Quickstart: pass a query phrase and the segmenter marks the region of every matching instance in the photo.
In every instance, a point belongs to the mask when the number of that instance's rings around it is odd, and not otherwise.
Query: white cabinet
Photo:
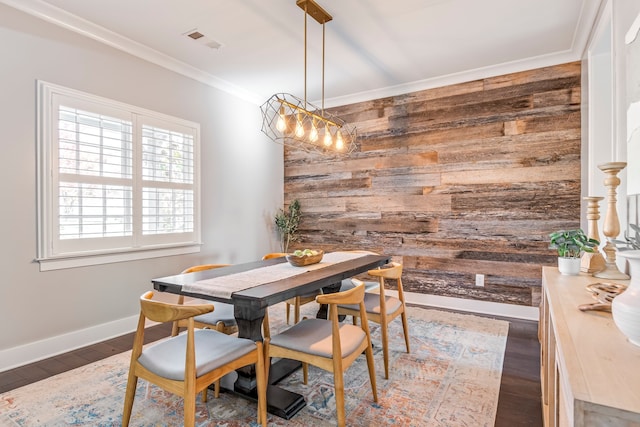
[[[582,312],[578,309],[579,305],[594,301],[586,290],[588,284],[604,281],[582,273],[578,276],[563,276],[558,273],[557,268],[543,267],[543,295],[540,311],[539,338],[541,343],[541,365],[542,397],[545,427],[565,426],[622,427],[640,426],[640,347],[632,345],[616,327],[610,313],[590,311]]]

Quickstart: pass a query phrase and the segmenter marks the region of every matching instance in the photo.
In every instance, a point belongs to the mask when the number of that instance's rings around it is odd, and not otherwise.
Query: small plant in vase
[[[558,268],[561,274],[570,275],[577,275],[580,270],[580,257],[585,252],[594,252],[599,244],[599,241],[587,237],[582,229],[575,229],[571,230],[561,230],[549,234],[551,249],[556,249],[558,256]]]
[[[289,245],[299,239],[297,234],[298,228],[301,218],[301,209],[299,201],[297,200],[292,201],[288,208],[287,212],[281,209],[275,216],[275,224],[280,240],[281,248],[282,252],[288,252]]]

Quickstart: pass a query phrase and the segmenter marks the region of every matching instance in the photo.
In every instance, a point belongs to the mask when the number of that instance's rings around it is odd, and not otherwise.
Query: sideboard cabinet
[[[578,276],[566,276],[559,274],[557,268],[543,267],[542,282],[543,290],[540,311],[539,336],[541,344],[541,379],[544,422],[546,427],[568,426],[621,427],[640,426],[640,348],[628,342],[616,326],[610,313],[599,311],[580,311],[578,306],[595,302],[586,289],[587,285],[600,282],[629,283],[624,281],[612,281],[596,278],[582,273]]]

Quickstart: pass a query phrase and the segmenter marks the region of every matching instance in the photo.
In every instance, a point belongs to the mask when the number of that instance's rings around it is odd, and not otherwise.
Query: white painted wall
[[[584,113],[588,119],[588,131],[583,133],[583,140],[589,140],[587,157],[583,160],[584,169],[590,172],[587,176],[587,181],[583,183],[583,196],[606,196],[606,189],[603,183],[604,174],[597,168],[598,164],[613,161],[613,102],[612,27],[610,18],[611,12],[608,6],[594,31],[594,38],[589,50],[587,64],[588,64],[587,75],[593,78],[588,78],[585,92],[588,108]],[[605,200],[600,204],[602,214],[604,214]],[[582,217],[583,223],[587,217]]]
[[[283,203],[283,164],[282,147],[269,141],[260,131],[261,120],[259,107],[233,97],[223,92],[0,4],[0,129],[1,147],[0,170],[3,199],[0,214],[0,270],[4,277],[0,282],[0,371],[133,330],[138,311],[137,297],[151,288],[150,279],[176,273],[190,265],[207,262],[234,263],[253,260],[278,249],[272,226],[272,218]],[[203,247],[201,253],[40,273],[36,257],[36,83],[39,79],[200,123],[202,138]]]
[[[640,2],[636,1],[626,0],[620,2],[619,6],[615,11],[615,16],[618,27],[615,41],[620,53],[616,62],[616,67],[619,71],[618,76],[620,81],[617,106],[620,120],[618,122],[620,151],[625,153],[625,158],[628,163],[626,188],[627,194],[640,194],[640,139],[636,133],[631,144],[631,128],[637,128],[640,121],[640,110],[638,109],[640,97],[640,74],[638,74],[640,67]],[[632,120],[628,120],[629,114],[629,99],[635,100],[634,106],[631,112],[633,116]],[[628,35],[635,34],[635,40],[629,44]],[[633,66],[633,72],[629,72]]]
[[[603,184],[605,174],[597,168],[598,164],[614,161],[628,162],[627,167],[618,175],[622,182],[617,191],[617,211],[620,219],[621,233],[627,228],[627,212],[626,197],[629,189],[637,188],[638,183],[628,183],[629,168],[640,169],[640,159],[630,158],[627,153],[626,86],[626,54],[625,35],[640,12],[640,2],[636,0],[603,0],[599,18],[593,30],[590,42],[584,57],[583,73],[586,78],[583,87],[583,159],[583,182],[582,195],[601,196],[605,197],[600,206],[601,217],[599,227],[601,240],[606,239],[602,233],[607,201],[607,191]],[[586,204],[583,205],[582,225],[586,231]],[[618,260],[619,269],[624,270],[624,260]]]

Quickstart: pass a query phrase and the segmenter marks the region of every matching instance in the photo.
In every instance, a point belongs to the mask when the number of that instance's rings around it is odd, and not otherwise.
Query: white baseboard
[[[86,346],[100,342],[126,334],[134,331],[138,322],[139,314],[129,317],[64,334],[4,350],[0,350],[0,372],[38,361]]]
[[[417,293],[405,292],[405,301],[412,304],[440,308],[463,311],[467,312],[492,315],[503,317],[539,321],[539,309],[536,307],[531,307],[500,303],[473,300]],[[397,292],[393,291],[385,291],[389,294],[397,296]]]

